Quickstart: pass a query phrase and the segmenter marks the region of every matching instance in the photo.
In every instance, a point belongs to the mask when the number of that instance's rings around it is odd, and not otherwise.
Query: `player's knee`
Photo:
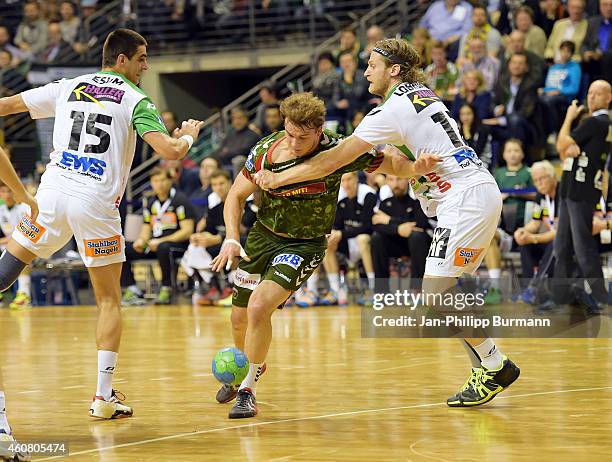
[[[232,328],[235,330],[242,331],[246,330],[247,324],[247,309],[242,308],[238,309],[234,309],[232,312],[231,317]]]
[[[0,257],[0,293],[10,288],[17,279],[20,274],[27,265],[7,251],[4,251]]]
[[[268,321],[276,308],[277,307],[270,308],[270,304],[266,303],[263,299],[251,297],[247,308],[248,322],[255,324]]]

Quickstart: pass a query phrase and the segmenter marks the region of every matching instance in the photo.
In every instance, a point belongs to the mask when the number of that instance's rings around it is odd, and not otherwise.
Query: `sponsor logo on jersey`
[[[440,101],[439,97],[431,90],[427,88],[423,88],[408,94],[408,97],[413,105],[417,113],[418,113],[432,104]]]
[[[253,149],[252,148],[245,163],[245,167],[248,171],[252,171],[254,168],[254,162],[253,162],[255,155],[255,150]]]
[[[279,277],[289,283],[291,283],[291,279],[287,276],[280,272],[275,270],[273,274]]]
[[[46,230],[45,228],[27,216],[23,216],[21,220],[16,227],[17,230],[33,243],[37,243],[40,239]]]
[[[294,254],[280,254],[273,259],[271,266],[283,265],[287,265],[291,267],[296,270],[303,262],[303,258],[298,255]]]
[[[103,175],[107,166],[106,162],[100,159],[85,156],[81,157],[75,154],[63,151],[61,160],[56,164],[61,168],[68,170],[74,171],[82,175],[90,177],[100,182]]]
[[[438,227],[434,230],[433,239],[429,250],[428,257],[435,258],[446,259],[446,253],[451,231],[451,229]]]
[[[260,282],[261,278],[261,274],[252,274],[245,271],[239,268],[236,271],[234,278],[234,282],[235,286],[247,289],[251,291],[255,289]]]
[[[100,102],[112,102],[120,105],[125,94],[125,91],[114,87],[102,87],[87,83],[82,82],[77,85],[70,95],[68,101],[87,101],[92,102],[104,107]]]
[[[288,190],[284,191],[269,191],[272,195],[280,197],[290,197],[300,195],[311,195],[318,194],[326,192],[326,186],[325,182],[317,182]]]
[[[454,259],[454,266],[464,267],[476,261],[483,251],[483,248],[465,248],[464,247],[456,249]]]
[[[452,184],[447,181],[443,180],[442,180],[440,176],[433,172],[430,172],[425,175],[428,181],[432,183],[437,184],[436,185],[441,193],[444,193],[448,191],[452,186]]]
[[[475,165],[479,167],[483,165],[482,162],[478,158],[475,152],[471,150],[462,150],[453,154],[453,156],[459,165],[463,169],[468,167],[471,165]]]
[[[121,239],[119,234],[108,238],[94,239],[90,240],[84,239],[85,256],[89,257],[96,258],[120,254],[121,248]]]

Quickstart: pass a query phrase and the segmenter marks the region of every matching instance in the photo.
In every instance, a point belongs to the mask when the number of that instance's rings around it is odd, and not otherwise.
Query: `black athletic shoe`
[[[447,400],[447,405],[451,407],[466,407],[482,405],[493,399],[496,395],[504,390],[514,382],[520,376],[520,369],[510,360],[505,356],[503,356],[503,362],[501,367],[496,370],[486,369],[485,367],[477,368],[472,368],[472,372],[462,390]]]
[[[247,418],[256,416],[258,412],[257,408],[256,399],[255,397],[249,388],[244,388],[239,390],[237,395],[236,402],[229,413],[229,419],[243,418]]]
[[[222,403],[227,403],[233,400],[236,396],[238,392],[238,386],[223,384],[217,393],[216,398],[217,402]]]

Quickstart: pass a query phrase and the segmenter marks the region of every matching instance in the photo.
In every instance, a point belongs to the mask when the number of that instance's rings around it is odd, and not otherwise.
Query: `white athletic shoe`
[[[31,457],[29,453],[25,452],[17,452],[10,446],[16,442],[11,434],[7,434],[4,430],[0,430],[0,461],[5,462],[24,462],[31,461]]]
[[[109,419],[131,417],[133,414],[133,409],[130,407],[125,405],[121,402],[126,399],[124,395],[116,390],[112,390],[112,397],[107,402],[102,396],[94,396],[89,412],[91,417],[102,419]]]

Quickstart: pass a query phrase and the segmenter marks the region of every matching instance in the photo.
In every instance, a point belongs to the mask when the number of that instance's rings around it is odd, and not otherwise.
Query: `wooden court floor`
[[[465,410],[447,408],[444,400],[464,383],[469,368],[466,356],[456,339],[361,339],[358,308],[287,309],[274,315],[275,337],[268,360],[269,367],[258,388],[260,414],[254,419],[228,420],[229,405],[218,405],[213,399],[218,386],[209,369],[213,352],[231,343],[228,309],[179,306],[125,309],[123,340],[115,386],[126,394],[135,411],[134,418],[116,421],[92,421],[88,416],[88,406],[95,389],[96,369],[94,336],[95,312],[93,307],[40,308],[25,312],[0,311],[0,344],[8,411],[16,436],[26,440],[69,440],[71,461],[469,461],[610,461],[612,450],[612,341],[608,339],[503,339],[498,344],[523,369],[521,379],[486,407]]]

